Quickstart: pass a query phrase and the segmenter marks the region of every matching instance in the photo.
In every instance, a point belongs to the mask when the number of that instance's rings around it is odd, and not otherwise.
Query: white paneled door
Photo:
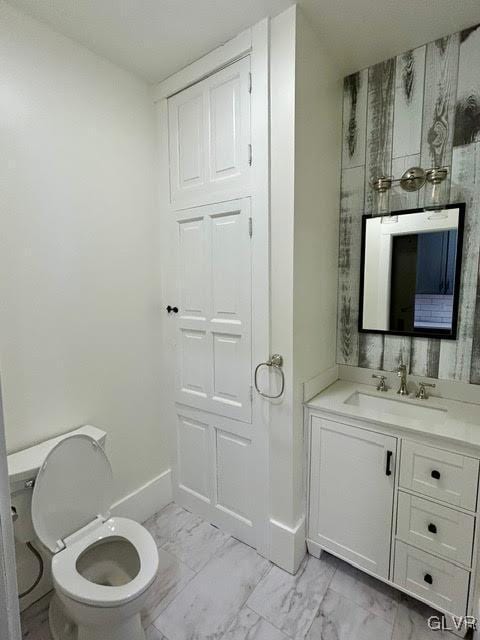
[[[170,180],[171,202],[177,208],[186,207],[233,198],[244,193],[249,184],[251,159],[250,130],[250,57],[248,56],[170,98],[168,102],[170,163]]]
[[[251,332],[252,300],[250,214],[250,197],[176,212],[178,307],[176,322],[177,479],[180,498],[182,503],[250,544],[255,544],[254,512],[254,475],[255,441],[252,423],[252,341]]]
[[[268,314],[255,304],[260,289],[268,307],[268,208],[260,209],[254,196],[252,184],[250,113],[250,59],[248,55],[168,99],[168,120],[171,246],[174,285],[171,289],[170,327],[175,353],[175,373],[176,464],[174,470],[174,497],[177,502],[242,540],[258,548],[262,546],[260,529],[268,521],[261,495],[265,484],[262,474],[268,468],[264,453],[268,439],[264,401],[252,394],[253,353],[261,347],[261,359],[268,357],[268,344],[258,337],[268,335]],[[258,222],[259,233],[253,234],[255,215]],[[256,275],[256,291],[252,292],[252,282]]]
[[[251,423],[251,241],[249,229],[250,223],[250,199],[244,199],[191,209],[177,213],[178,299],[177,369],[176,398],[178,402],[210,412]]]

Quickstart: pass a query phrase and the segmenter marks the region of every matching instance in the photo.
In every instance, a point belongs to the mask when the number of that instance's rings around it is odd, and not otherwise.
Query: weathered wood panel
[[[344,81],[343,114],[343,136],[342,159],[342,169],[357,167],[365,164],[366,128],[367,100],[368,76],[368,69],[366,69],[346,77]]]
[[[457,96],[455,113],[454,146],[466,145],[480,140],[480,25],[460,32],[460,47],[458,81]]]
[[[337,362],[393,371],[401,358],[413,374],[480,383],[480,188],[479,184],[480,112],[480,27],[477,26],[429,44],[355,74],[345,81],[344,114],[344,134],[342,156],[342,185]],[[360,224],[362,191],[365,213],[373,213],[376,197],[367,182],[383,174],[398,177],[409,167],[415,165],[427,167],[445,165],[451,169],[443,190],[443,200],[453,202],[466,201],[467,206],[458,337],[458,341],[358,334],[357,327],[360,268]],[[417,194],[408,194],[398,187],[392,189],[390,203],[392,211],[430,204],[431,189],[427,186]],[[365,188],[360,187],[363,175]]]
[[[480,264],[479,262],[478,280],[476,296],[476,305],[473,335],[473,342],[472,353],[471,368],[470,381],[471,383],[480,385]]]
[[[456,341],[441,341],[439,368],[439,378],[470,382],[473,343],[480,243],[480,143],[455,148],[453,152],[451,197],[454,202],[466,201],[466,212],[463,248],[461,281],[459,299],[458,333]]]
[[[440,350],[440,340],[427,338],[413,338],[410,360],[410,372],[415,375],[434,378],[438,378]]]
[[[383,361],[383,368],[387,371],[395,371],[401,362],[407,365],[407,370],[410,371],[411,342],[411,338],[408,337],[390,335],[385,337],[385,345]]]
[[[458,72],[459,34],[454,34],[428,44],[426,51],[424,100],[421,154],[421,166],[425,168],[440,166],[447,166],[451,168],[456,94]],[[438,377],[440,357],[440,339],[412,339],[411,369],[413,373],[430,377]],[[420,204],[427,206],[431,203],[431,188],[427,184],[420,197]],[[442,187],[443,200],[449,202],[449,188],[451,177],[451,169]]]
[[[423,104],[425,73],[426,45],[413,50],[409,51],[397,57],[396,62],[395,97],[393,144],[393,158],[420,154],[421,144]]]
[[[395,59],[391,59],[370,67],[369,72],[367,120],[367,141],[365,178],[366,182],[365,195],[365,213],[371,213],[375,210],[376,197],[369,185],[372,180],[383,175],[390,175],[392,168],[392,153],[395,71]],[[362,333],[359,337],[359,365],[363,367],[382,369],[383,365],[384,335]]]
[[[450,167],[452,157],[456,94],[458,73],[459,41],[459,34],[454,34],[428,44],[426,49],[425,82],[421,154],[421,164],[423,168],[446,166]],[[431,189],[427,186],[422,190],[424,197],[423,204],[428,205],[431,201],[430,197]],[[450,182],[450,173],[443,186],[446,201],[448,201],[448,186]]]
[[[337,362],[343,364],[358,365],[358,320],[361,252],[361,222],[363,211],[365,175],[365,170],[363,166],[344,170],[342,174],[340,211],[339,276],[337,333]]]
[[[366,170],[365,213],[372,213],[375,207],[376,199],[375,193],[369,186],[372,180],[381,176],[391,174],[392,147],[395,74],[395,59],[390,59],[369,68],[368,92],[367,127]]]

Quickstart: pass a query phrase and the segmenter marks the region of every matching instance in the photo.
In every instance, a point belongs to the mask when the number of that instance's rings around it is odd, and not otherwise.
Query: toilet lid
[[[40,541],[54,553],[64,548],[63,540],[100,516],[107,518],[112,501],[113,475],[110,463],[101,446],[88,435],[74,435],[60,441],[48,454],[36,478],[32,499],[32,517],[34,529]]]

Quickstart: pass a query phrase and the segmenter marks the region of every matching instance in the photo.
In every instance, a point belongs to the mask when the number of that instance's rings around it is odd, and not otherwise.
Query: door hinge
[[[253,403],[253,386],[250,386],[249,392],[250,398],[250,402]]]
[[[253,73],[249,72],[249,85],[248,90],[251,95],[252,92],[252,74]]]
[[[250,166],[252,166],[253,158],[253,153],[252,146],[250,143],[248,146],[248,161]]]
[[[251,238],[253,235],[253,222],[252,217],[249,217],[248,222],[249,237]]]

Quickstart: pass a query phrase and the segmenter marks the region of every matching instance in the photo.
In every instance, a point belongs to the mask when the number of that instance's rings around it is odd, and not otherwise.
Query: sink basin
[[[447,413],[446,409],[434,407],[429,407],[413,402],[409,402],[404,399],[394,399],[371,395],[356,391],[343,403],[380,414],[385,414],[399,416],[433,424],[441,424],[445,421]]]

